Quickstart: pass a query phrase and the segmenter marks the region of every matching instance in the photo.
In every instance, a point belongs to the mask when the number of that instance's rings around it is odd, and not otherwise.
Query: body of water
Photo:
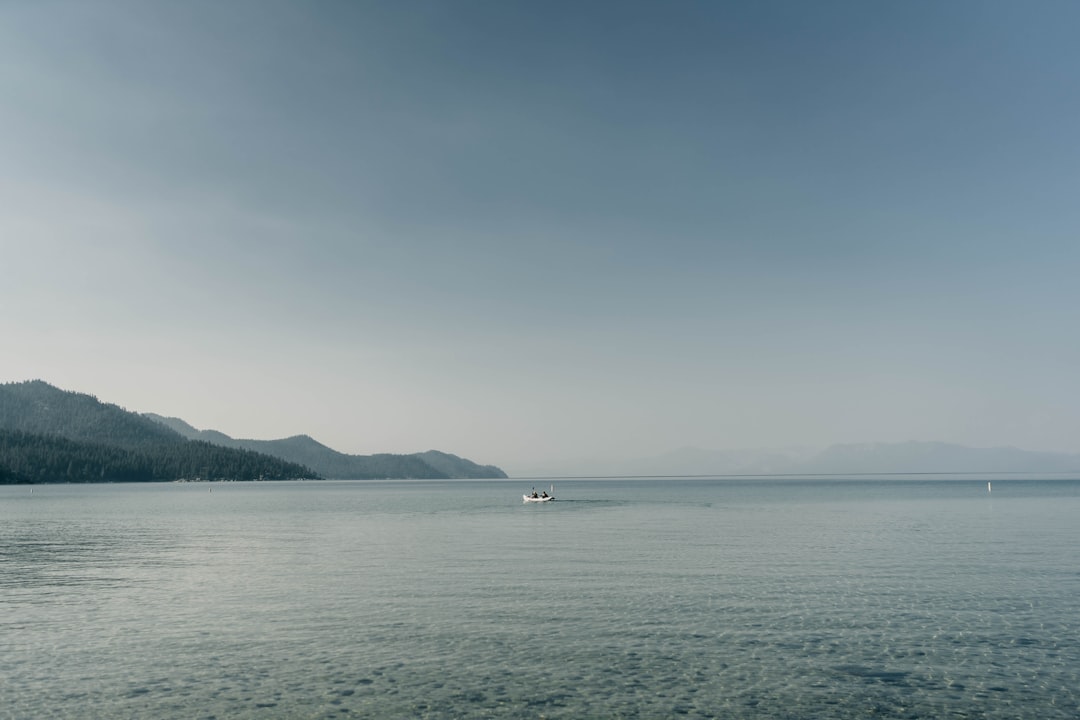
[[[522,504],[521,493],[552,481],[336,482],[0,487],[0,718],[671,718],[1080,718],[1080,480],[997,478],[940,478],[893,478],[556,480],[554,503]]]

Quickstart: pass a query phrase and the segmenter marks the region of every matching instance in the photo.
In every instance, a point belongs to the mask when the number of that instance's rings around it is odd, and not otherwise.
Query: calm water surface
[[[1080,718],[1080,479],[995,479],[991,495],[983,478],[812,479],[557,481],[556,503],[522,505],[520,494],[538,481],[264,483],[0,487],[0,718],[670,718]]]

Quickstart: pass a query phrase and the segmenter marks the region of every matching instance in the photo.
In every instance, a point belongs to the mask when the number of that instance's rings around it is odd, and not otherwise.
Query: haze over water
[[[0,487],[0,697],[0,717],[239,718],[311,717],[552,718],[614,717],[833,718],[1075,718],[1080,711],[1080,646],[1075,639],[1080,581],[1073,552],[1080,544],[1080,479],[1000,479],[955,479],[741,479],[556,481],[556,503],[524,505],[515,481],[265,483]]]

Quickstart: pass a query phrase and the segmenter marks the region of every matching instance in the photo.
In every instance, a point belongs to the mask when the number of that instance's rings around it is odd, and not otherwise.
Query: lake
[[[3,486],[0,494],[0,718],[1040,718],[1080,718],[1080,478],[951,477],[421,481]],[[555,482],[555,503],[522,504],[521,493]]]

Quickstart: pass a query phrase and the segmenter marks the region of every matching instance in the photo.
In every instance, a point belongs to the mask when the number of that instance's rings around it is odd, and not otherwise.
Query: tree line
[[[314,473],[303,466],[249,451],[226,448],[199,441],[186,441],[148,445],[133,450],[106,444],[76,441],[54,435],[47,435],[15,430],[0,430],[0,483],[113,482],[151,482],[181,480],[277,480],[315,477]]]

